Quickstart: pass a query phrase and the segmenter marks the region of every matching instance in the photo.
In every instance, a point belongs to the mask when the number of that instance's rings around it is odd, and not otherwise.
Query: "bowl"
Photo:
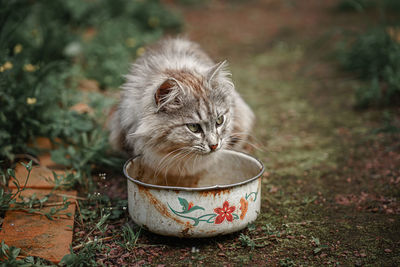
[[[202,187],[183,187],[152,185],[140,181],[137,165],[141,162],[139,157],[132,158],[124,164],[124,173],[127,178],[128,190],[128,200],[129,214],[135,223],[147,230],[160,235],[182,237],[208,237],[226,234],[241,230],[256,219],[260,212],[261,194],[261,176],[264,170],[263,164],[258,160],[247,154],[228,150],[218,151],[219,157],[207,169],[202,175],[199,182]]]

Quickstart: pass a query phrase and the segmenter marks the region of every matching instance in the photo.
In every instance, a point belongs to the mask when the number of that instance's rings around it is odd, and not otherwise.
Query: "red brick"
[[[70,253],[69,247],[72,242],[72,232],[74,221],[75,205],[72,197],[70,206],[61,213],[72,213],[71,218],[65,215],[53,216],[54,220],[49,220],[46,216],[39,214],[32,214],[22,211],[7,211],[5,216],[0,234],[0,240],[4,240],[7,245],[21,248],[21,256],[28,255],[41,257],[57,264],[63,256]],[[76,191],[54,191],[54,195],[51,196],[47,204],[62,202],[62,197],[58,195],[67,195],[76,196]],[[31,196],[34,192],[39,199],[52,191],[41,189],[27,189],[21,192],[22,197]],[[40,212],[47,212],[53,207],[44,207]]]

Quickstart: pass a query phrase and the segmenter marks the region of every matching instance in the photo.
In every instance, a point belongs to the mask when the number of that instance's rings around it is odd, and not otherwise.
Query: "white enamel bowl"
[[[139,181],[134,166],[139,158],[134,158],[125,162],[124,173],[127,178],[128,188],[128,197],[129,213],[135,223],[150,231],[161,235],[183,237],[207,237],[231,233],[243,229],[250,223],[255,221],[260,211],[261,195],[261,176],[264,170],[263,164],[253,157],[243,153],[227,150],[220,151],[221,155],[217,161],[209,167],[199,183],[206,186],[198,187],[176,187],[147,184]]]

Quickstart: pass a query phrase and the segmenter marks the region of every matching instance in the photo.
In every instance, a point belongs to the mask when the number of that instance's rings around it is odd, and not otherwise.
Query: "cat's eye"
[[[219,126],[223,124],[224,120],[224,116],[222,115],[218,117],[216,121],[217,126]]]
[[[201,130],[201,126],[198,124],[187,124],[188,129],[194,133],[199,133]]]

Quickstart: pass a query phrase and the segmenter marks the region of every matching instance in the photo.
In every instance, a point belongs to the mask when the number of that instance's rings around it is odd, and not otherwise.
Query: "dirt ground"
[[[146,232],[140,236],[140,243],[150,246],[139,247],[127,255],[118,255],[123,262],[129,262],[128,257],[137,264],[228,266],[246,265],[251,266],[318,266],[322,265],[395,266],[400,264],[400,216],[400,139],[398,134],[378,134],[373,131],[383,126],[383,116],[380,110],[358,111],[354,109],[353,91],[358,82],[351,75],[339,72],[333,51],[338,40],[352,30],[363,27],[375,20],[375,14],[357,13],[339,13],[334,10],[337,1],[312,0],[308,1],[249,0],[245,1],[211,1],[198,5],[178,5],[165,1],[172,8],[182,13],[185,23],[184,34],[200,44],[216,60],[228,59],[237,88],[256,113],[257,119],[253,140],[258,149],[253,153],[267,165],[263,178],[261,214],[255,223],[242,232],[216,238],[189,240],[162,237]]]

